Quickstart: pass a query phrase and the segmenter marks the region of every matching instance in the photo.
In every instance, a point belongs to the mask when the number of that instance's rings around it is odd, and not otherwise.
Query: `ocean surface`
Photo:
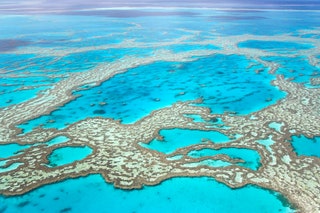
[[[196,56],[187,61],[157,61],[147,64],[139,65],[96,85],[83,85],[73,91],[76,98],[49,112],[34,119],[22,122],[19,126],[22,135],[32,131],[38,127],[63,129],[74,123],[90,117],[112,118],[126,124],[133,124],[154,111],[171,105],[179,101],[194,100],[201,97],[203,102],[197,105],[208,107],[214,113],[232,112],[244,116],[263,109],[286,97],[286,93],[271,84],[278,73],[308,87],[320,87],[309,84],[310,78],[319,77],[320,67],[311,65],[307,58],[299,53],[314,48],[313,44],[294,41],[275,41],[257,38],[272,36],[291,35],[306,38],[320,39],[320,35],[311,31],[319,28],[320,12],[256,10],[249,11],[201,9],[139,9],[135,10],[102,10],[86,12],[79,11],[54,15],[0,15],[0,110],[4,110],[8,107],[28,101],[75,73],[79,73],[94,69],[102,63],[111,63],[131,57],[143,58],[153,56],[158,51],[168,51],[179,54],[189,51],[216,51],[215,53],[203,56]],[[226,185],[208,177],[195,178],[181,177],[169,179],[155,186],[146,186],[138,190],[122,190],[105,181],[98,173],[84,177],[64,180],[37,188],[23,195],[11,196],[0,195],[0,213],[31,212],[266,212],[296,212],[284,196],[277,192],[249,184],[239,189],[231,189]],[[203,138],[222,144],[233,139],[221,133],[182,129],[160,130],[163,141],[155,139],[148,144],[139,144],[145,148],[169,155],[177,149],[196,144]],[[252,149],[225,148],[217,150],[206,149],[189,152],[193,158],[222,154],[245,160],[237,165],[256,171],[261,165],[259,153]],[[270,68],[253,57],[247,57],[241,54],[223,52],[224,44],[206,42],[202,41],[229,36],[241,38],[237,44],[239,48],[273,53],[261,58],[265,61],[281,64],[275,74],[270,72]],[[57,167],[81,160],[92,153],[92,149],[86,145],[77,147],[65,147],[54,150],[48,157],[48,167]],[[310,138],[300,135],[291,138],[287,143],[292,143],[293,148],[298,156],[320,157],[320,137]],[[20,145],[12,140],[12,144],[0,144],[0,174],[17,168],[20,164],[13,164],[8,168],[3,167],[7,158],[18,155],[32,145]],[[46,143],[49,146],[64,143],[70,139],[60,136]],[[227,167],[231,165],[223,161],[201,162],[213,167]],[[245,35],[255,35],[246,40]]]

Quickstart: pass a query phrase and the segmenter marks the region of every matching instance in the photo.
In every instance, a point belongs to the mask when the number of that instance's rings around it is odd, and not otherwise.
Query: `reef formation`
[[[33,99],[0,109],[0,144],[16,143],[30,146],[18,154],[0,160],[5,162],[2,168],[19,163],[17,168],[1,173],[0,186],[0,193],[6,195],[20,195],[46,184],[93,174],[101,174],[107,182],[123,189],[134,189],[149,185],[154,185],[173,177],[211,177],[233,188],[238,188],[250,184],[280,192],[298,209],[304,212],[320,212],[320,159],[316,157],[296,155],[290,142],[292,136],[302,134],[310,138],[320,136],[320,88],[309,88],[275,73],[281,65],[262,59],[267,56],[285,56],[293,59],[298,55],[305,55],[311,65],[318,68],[319,64],[320,41],[316,39],[290,35],[265,36],[249,35],[225,36],[197,42],[189,41],[190,37],[183,37],[167,43],[141,43],[129,40],[117,45],[109,45],[69,49],[63,49],[26,47],[16,50],[10,50],[11,54],[31,54],[60,57],[76,52],[85,52],[94,49],[123,48],[129,47],[144,48],[151,47],[159,49],[150,56],[142,57],[127,57],[111,62],[105,62],[85,72],[66,74],[62,80],[52,85],[50,89],[42,91]],[[175,61],[182,62],[194,60],[198,57],[204,57],[216,54],[236,54],[255,59],[269,69],[269,74],[277,76],[272,84],[288,94],[285,98],[259,111],[245,115],[239,115],[229,112],[218,114],[201,105],[202,99],[179,102],[155,111],[132,124],[125,124],[111,118],[95,117],[73,123],[61,130],[38,127],[25,134],[16,126],[20,124],[51,112],[74,99],[73,91],[82,89],[87,85],[94,87],[120,73],[126,72],[128,69],[160,61]],[[155,138],[161,140],[159,130],[175,128],[221,132],[233,140],[225,143],[215,143],[215,141],[201,141],[197,144],[178,149],[172,153],[166,154],[145,148],[140,143],[148,144]],[[241,161],[224,154],[194,158],[188,154],[193,151],[207,149],[218,150],[224,148],[243,148],[258,151],[261,166],[255,171],[235,164]],[[249,40],[309,43],[315,47],[309,49],[297,50],[296,54],[271,52],[252,48],[240,48],[238,44]],[[62,147],[78,147],[87,145],[94,151],[84,159],[62,166],[48,167],[48,156],[55,150]],[[176,53],[160,48],[175,44],[214,45],[221,48],[216,50],[195,50]],[[221,160],[232,164],[226,167],[215,167],[199,164],[207,160]],[[68,137],[68,141],[50,146],[45,143],[59,136]],[[18,77],[2,69],[0,71],[5,78]],[[310,84],[317,85],[319,79],[313,77]],[[196,121],[190,115],[200,116],[202,121]],[[270,140],[271,144],[263,144],[263,140]],[[276,124],[280,128],[274,128],[271,124]],[[218,125],[217,119],[222,120]]]

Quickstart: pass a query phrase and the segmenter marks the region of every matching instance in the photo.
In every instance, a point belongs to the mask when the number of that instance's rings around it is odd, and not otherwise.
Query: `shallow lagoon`
[[[299,136],[293,136],[291,142],[295,152],[300,156],[309,156],[320,157],[320,137],[309,138],[304,136],[305,135],[301,135]]]
[[[16,143],[14,143],[10,144],[0,145],[0,158],[7,158],[9,157],[17,154],[24,149],[28,148],[30,146],[26,145],[20,145]]]
[[[207,156],[213,156],[219,154],[224,154],[229,156],[234,159],[240,159],[244,161],[245,162],[237,163],[237,165],[243,166],[249,168],[253,170],[257,170],[259,168],[260,164],[260,157],[258,153],[256,151],[248,149],[228,148],[224,148],[222,149],[216,150],[208,149],[204,149],[196,151],[191,151],[188,155],[195,158]]]
[[[92,149],[86,146],[84,147],[64,147],[53,150],[53,151],[48,157],[49,162],[48,166],[53,167],[63,166],[83,159],[90,155],[92,153]]]
[[[201,131],[197,130],[177,129],[173,129],[171,130],[161,130],[159,134],[163,137],[163,140],[159,140],[155,139],[148,144],[141,144],[143,147],[158,151],[167,154],[173,153],[176,149],[185,147],[196,144],[200,144],[202,142],[210,140],[216,143],[221,143],[226,142],[231,140],[222,133],[214,131]]]
[[[247,114],[263,108],[271,104],[284,97],[285,93],[278,90],[271,85],[271,81],[274,77],[269,75],[264,67],[258,64],[246,70],[250,63],[256,63],[253,61],[248,61],[244,57],[233,55],[229,56],[225,55],[216,55],[207,58],[203,58],[190,62],[183,63],[173,62],[159,62],[131,69],[125,73],[119,74],[97,87],[94,87],[87,90],[74,93],[81,96],[55,111],[48,116],[43,116],[37,119],[30,121],[26,124],[20,126],[28,132],[32,128],[41,124],[47,127],[63,128],[68,124],[85,118],[98,116],[109,117],[122,120],[123,123],[133,123],[157,109],[171,105],[178,101],[194,100],[200,97],[203,98],[203,106],[210,107],[213,113],[222,113],[225,111],[232,111],[242,114]],[[259,74],[254,73],[256,69],[264,70]]]

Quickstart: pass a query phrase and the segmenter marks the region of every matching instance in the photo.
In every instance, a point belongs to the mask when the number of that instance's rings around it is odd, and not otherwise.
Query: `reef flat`
[[[51,74],[50,79],[61,78],[58,82],[46,83],[50,88],[42,90],[29,100],[14,104],[10,104],[0,109],[0,145],[16,143],[28,147],[9,157],[0,158],[1,168],[10,168],[1,172],[0,193],[4,195],[20,195],[47,184],[100,173],[106,181],[121,189],[137,189],[147,185],[155,185],[174,177],[211,177],[233,188],[239,188],[249,185],[255,185],[278,192],[284,195],[294,207],[303,212],[320,212],[320,158],[313,156],[297,155],[290,142],[292,136],[301,135],[311,138],[320,137],[320,88],[317,87],[320,73],[319,66],[320,42],[319,38],[305,37],[309,34],[320,35],[320,29],[300,30],[297,34],[263,35],[244,34],[240,35],[221,35],[213,33],[200,40],[195,40],[201,32],[186,30],[182,32],[187,34],[166,42],[125,40],[118,44],[89,46],[77,48],[34,47],[28,46],[5,50],[5,54],[22,55],[31,54],[37,57],[54,57],[58,61],[71,54],[100,50],[133,48],[154,50],[144,56],[128,55],[110,62],[100,62],[95,66],[85,71],[59,74]],[[119,119],[100,116],[81,119],[61,129],[38,126],[25,134],[18,126],[23,123],[51,113],[77,98],[74,92],[96,87],[120,74],[125,74],[128,70],[162,61],[185,63],[208,57],[214,57],[219,54],[227,56],[232,55],[241,55],[264,67],[274,78],[271,85],[286,93],[285,97],[262,109],[243,115],[228,111],[217,113],[209,107],[204,105],[203,97],[186,101],[180,101],[153,111],[131,124],[124,124]],[[231,140],[221,143],[214,140],[201,140],[196,144],[181,147],[168,154],[149,149],[142,144],[148,144],[155,139],[163,141],[160,130],[176,129],[214,131],[226,135]],[[254,150],[260,155],[258,170],[238,165],[246,161],[222,153],[210,156],[193,157],[190,153],[203,150],[220,150],[230,148]],[[49,155],[62,147],[89,147],[92,151],[82,159],[59,166],[49,166]],[[313,69],[308,71],[309,82],[294,82],[307,71],[290,71],[287,66],[288,74],[278,74],[279,69],[285,66],[279,58],[291,61],[301,56]],[[292,42],[298,44],[309,44],[310,48],[296,48],[287,51],[282,48],[270,51],[253,47],[251,41],[270,42]],[[9,71],[8,67],[0,70],[3,79],[22,78],[30,73]],[[196,45],[204,48],[175,52],[167,48],[177,44],[186,45]],[[67,138],[65,142],[48,145],[48,142],[58,137]],[[140,24],[132,22],[128,30],[144,30]],[[209,162],[224,162],[228,166],[210,166]],[[253,69],[256,76],[262,72],[261,68]],[[211,45],[218,47],[207,49],[205,45]],[[257,64],[249,64],[248,70]],[[20,90],[29,89],[21,86]],[[246,42],[251,45],[242,46]],[[274,57],[280,60],[270,60]],[[291,76],[297,72],[297,77]],[[232,74],[229,67],[225,67]]]

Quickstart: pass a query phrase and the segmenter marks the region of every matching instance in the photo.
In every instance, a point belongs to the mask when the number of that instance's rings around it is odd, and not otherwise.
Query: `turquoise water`
[[[62,166],[68,164],[81,160],[85,158],[92,153],[92,149],[90,147],[86,146],[82,147],[64,147],[53,150],[53,152],[48,156],[49,164],[50,167]]]
[[[215,50],[220,49],[219,47],[212,45],[208,44],[210,45],[192,45],[184,44],[181,44],[177,45],[171,45],[166,48],[176,53],[187,51],[196,50],[204,50],[202,49],[209,50]]]
[[[6,76],[0,78],[0,96],[1,94],[0,108],[23,102],[35,97],[40,92],[46,89],[49,89],[53,83],[60,81],[60,80],[64,78],[60,76],[58,77],[52,75],[56,74],[64,74],[55,70],[51,70],[48,68],[50,63],[52,63],[53,59],[52,57],[41,57],[37,58],[35,54],[23,54],[18,56],[15,54],[1,54],[0,61],[1,67],[10,78]],[[13,77],[9,76],[13,74]],[[30,64],[32,64],[31,69]]]
[[[9,144],[1,144],[0,147],[0,158],[7,158],[15,155],[20,153],[24,150],[30,147],[32,145],[21,145],[16,143],[13,143]],[[70,139],[64,136],[58,136],[46,142],[45,143],[49,146],[50,146],[61,143],[67,142]],[[37,145],[41,143],[39,143],[38,144],[34,144],[35,147]]]
[[[21,165],[24,163],[13,163],[5,167],[4,166],[6,162],[7,161],[0,161],[0,173],[8,172],[13,170],[17,168]]]
[[[197,162],[189,163],[182,165],[185,167],[189,167],[206,166],[212,167],[214,168],[231,166],[232,164],[229,162],[222,160],[220,160],[207,159]]]
[[[185,147],[196,144],[200,144],[203,142],[210,140],[216,143],[221,143],[229,141],[230,139],[222,133],[214,131],[186,130],[188,129],[174,129],[170,130],[161,130],[159,134],[163,137],[163,141],[155,139],[148,144],[139,143],[141,146],[167,154],[174,152],[176,149]]]
[[[273,41],[262,41],[254,40],[250,40],[248,41],[242,42],[237,45],[241,48],[250,48],[266,50],[268,51],[282,53],[296,53],[298,49],[299,50],[310,49],[315,47],[311,44],[303,43],[287,42]]]
[[[279,132],[281,132],[281,129],[284,124],[282,123],[275,122],[271,122],[268,126],[273,129]]]
[[[57,137],[56,137],[47,142],[46,144],[50,146],[63,143],[69,141],[69,138],[65,136],[59,136]]]
[[[109,117],[122,120],[123,123],[132,123],[143,117],[148,115],[151,111],[168,106],[178,101],[194,100],[202,96],[204,101],[203,105],[211,108],[212,112],[217,113],[222,113],[225,111],[233,111],[243,115],[263,108],[271,104],[284,97],[284,93],[271,86],[270,82],[274,77],[270,76],[262,66],[252,61],[248,61],[245,57],[234,55],[216,55],[209,57],[203,58],[190,62],[183,63],[173,62],[159,62],[131,69],[125,73],[119,74],[97,87],[75,93],[83,95],[72,101],[50,114],[31,121],[20,126],[27,132],[33,127],[42,124],[46,127],[63,128],[68,123],[72,123],[84,118],[98,116]],[[247,68],[250,62],[257,64],[249,70]],[[255,74],[255,69],[263,69],[264,71],[259,74]],[[54,120],[54,123],[47,121]]]
[[[21,145],[16,143],[12,143],[10,144],[6,144],[0,145],[0,158],[7,158],[17,154],[23,150],[31,146],[27,145]]]
[[[142,147],[146,148],[167,154],[173,153],[175,150],[193,145],[200,144],[204,142],[212,141],[215,143],[223,143],[231,140],[225,135],[219,132],[213,131],[185,130],[187,129],[172,129],[170,130],[162,130],[158,133],[163,137],[163,140],[159,140],[155,139],[148,144],[140,143]],[[204,149],[195,151],[191,151],[188,155],[195,158],[203,157],[208,156],[214,156],[220,154],[224,154],[234,159],[240,159],[245,161],[242,163],[237,163],[237,165],[243,166],[255,170],[259,169],[260,163],[260,157],[258,153],[254,150],[233,148],[223,148],[218,150],[208,149]],[[187,165],[191,166],[202,165],[207,165],[215,167],[223,167],[233,165],[229,163],[219,160],[207,160],[197,163]]]
[[[241,213],[254,212],[268,213],[277,212],[290,212],[290,209],[284,201],[278,200],[281,196],[260,188],[249,186],[237,190],[233,190],[228,187],[209,178],[176,178],[165,181],[159,185],[151,187],[147,186],[140,190],[127,191],[114,188],[112,185],[105,183],[101,176],[97,175],[92,175],[87,177],[64,181],[59,183],[42,187],[22,196],[7,198],[0,195],[0,203],[4,203],[0,208],[5,213],[10,213],[19,212],[23,213],[32,212],[40,212],[44,211],[49,213],[58,212],[123,212],[127,213],[132,212],[187,212],[237,212]]]
[[[229,156],[234,159],[241,159],[245,161],[242,163],[237,163],[237,165],[247,167],[251,169],[256,170],[260,167],[260,157],[257,151],[248,149],[230,148],[223,148],[218,150],[208,149],[204,149],[195,151],[191,151],[188,155],[195,158],[203,157],[208,156],[213,156],[219,154],[224,154]]]
[[[224,129],[228,129],[231,127],[226,126],[222,120],[221,118],[217,117],[212,118],[209,120],[204,120],[200,115],[186,114],[185,117],[190,118],[195,122],[202,122],[208,124],[205,126],[211,128],[209,127]],[[232,135],[235,137],[237,137],[237,135]]]
[[[257,142],[263,145],[270,151],[272,151],[271,147],[269,147],[275,143],[272,139],[272,138],[271,134],[269,137],[265,139],[259,140]]]
[[[8,144],[0,145],[0,176],[1,174],[1,173],[10,171],[16,169],[19,165],[23,164],[18,162],[7,165],[6,164],[8,160],[7,159],[7,158],[18,155],[23,152],[23,150],[31,146],[27,145],[20,145],[16,143],[10,143],[12,144]],[[1,203],[0,205],[0,211],[1,209]]]
[[[291,143],[297,155],[302,156],[311,156],[320,157],[320,137],[309,138],[304,136],[305,135],[302,135],[298,136],[292,136],[292,140]]]
[[[314,66],[313,66],[309,63],[307,58],[302,56],[293,58],[285,57],[280,57],[276,56],[278,57],[263,57],[264,60],[269,61],[275,62],[281,64],[280,68],[277,70],[276,74],[281,74],[285,76],[287,78],[293,78],[293,82],[301,83],[308,87],[310,86],[309,81],[310,78],[315,77],[320,77],[320,67]]]
[[[14,91],[9,91],[6,89],[2,90],[3,94],[0,93],[4,101],[1,101],[0,104],[0,108],[8,106],[14,104],[18,104],[29,100],[37,96],[38,93],[44,90],[49,88],[47,87],[37,87],[39,88],[24,90],[18,91],[12,90]]]

